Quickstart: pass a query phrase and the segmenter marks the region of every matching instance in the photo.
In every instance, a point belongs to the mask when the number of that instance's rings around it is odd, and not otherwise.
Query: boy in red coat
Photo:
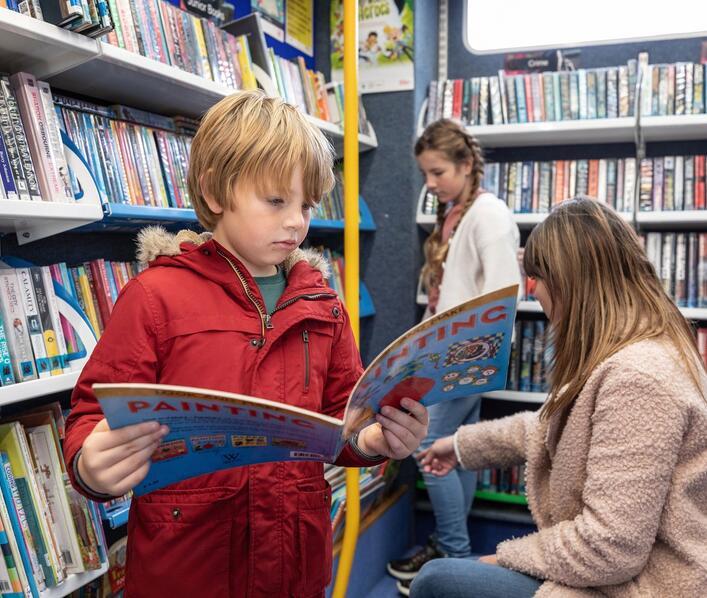
[[[308,231],[312,208],[333,185],[331,147],[320,131],[293,107],[257,92],[241,92],[222,100],[207,113],[191,146],[189,192],[200,223],[213,234],[184,231],[175,236],[157,228],[142,231],[138,257],[151,266],[125,287],[114,307],[111,318],[74,391],[64,450],[73,484],[87,496],[101,501],[127,492],[146,476],[154,450],[168,430],[154,422],[110,430],[91,389],[94,382],[139,382],[194,386],[257,396],[340,417],[362,367],[344,305],[322,279],[327,266],[320,255],[298,249]],[[230,469],[190,479],[133,500],[128,525],[126,596],[307,597],[322,596],[331,576],[330,488],[324,479],[321,462],[279,462]],[[337,460],[338,465],[365,466],[410,455],[426,434],[427,410],[415,401],[402,400],[407,412],[391,407],[350,441]]]

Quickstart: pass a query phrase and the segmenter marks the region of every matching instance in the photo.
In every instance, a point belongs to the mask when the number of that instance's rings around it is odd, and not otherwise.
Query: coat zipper
[[[255,307],[259,315],[261,324],[261,332],[260,347],[264,346],[265,342],[265,330],[269,322],[269,318],[255,296],[253,294],[245,278],[238,269],[228,257],[219,251],[218,254],[223,258],[224,258],[236,275],[243,287],[244,291],[251,302]]]
[[[336,297],[336,295],[331,293],[327,293],[305,294],[294,297],[284,302],[278,306],[268,315],[257,299],[253,294],[245,278],[228,256],[219,251],[218,254],[225,259],[238,278],[247,296],[256,309],[259,315],[261,323],[261,332],[260,347],[264,346],[265,342],[265,329],[273,329],[272,320],[272,315],[276,312],[281,310],[301,299],[315,300],[321,298],[325,298]]]
[[[305,368],[305,377],[304,390],[305,394],[308,390],[310,381],[310,361],[309,338],[309,334],[307,330],[303,330],[302,335],[304,346]]]

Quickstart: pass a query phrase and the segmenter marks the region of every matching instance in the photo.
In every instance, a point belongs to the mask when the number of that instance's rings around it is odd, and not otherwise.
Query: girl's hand
[[[427,434],[428,423],[429,419],[427,409],[418,402],[408,398],[401,399],[401,405],[408,412],[386,405],[376,417],[378,423],[370,425],[360,431],[358,438],[358,446],[364,453],[372,455],[380,455],[399,460],[411,455],[418,447]]]
[[[417,457],[425,473],[431,473],[440,477],[446,475],[451,471],[459,464],[455,453],[453,436],[448,436],[437,440],[427,449],[421,452]]]
[[[82,480],[88,487],[98,493],[114,496],[121,496],[133,488],[147,475],[150,465],[150,458],[162,439],[170,430],[155,421],[131,425],[115,430],[110,429],[106,420],[102,419],[84,441],[77,466]]]

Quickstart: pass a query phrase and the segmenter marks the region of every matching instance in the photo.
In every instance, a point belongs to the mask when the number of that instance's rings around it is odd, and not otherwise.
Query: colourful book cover
[[[507,376],[518,286],[514,285],[476,298],[438,314],[412,328],[385,348],[370,364],[352,391],[343,420],[285,404],[252,397],[203,389],[151,384],[97,384],[93,387],[109,425],[113,429],[156,419],[171,429],[154,454],[148,475],[133,491],[141,495],[184,479],[227,468],[265,462],[295,460],[333,462],[351,436],[374,420],[374,416],[384,405],[399,406],[402,398],[409,397],[427,406],[444,401],[504,388]]]

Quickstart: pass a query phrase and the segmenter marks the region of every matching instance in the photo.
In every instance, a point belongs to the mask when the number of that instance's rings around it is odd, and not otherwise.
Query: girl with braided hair
[[[482,188],[484,162],[481,148],[477,140],[453,120],[443,119],[429,125],[417,141],[414,152],[428,190],[438,197],[437,224],[424,245],[425,262],[421,274],[430,299],[425,318],[486,292],[520,282],[520,270],[516,256],[519,246],[520,234],[507,206],[499,199]],[[433,508],[437,531],[424,548],[409,558],[391,561],[388,565],[388,572],[399,580],[398,589],[405,594],[410,583],[425,562],[441,556],[465,558],[472,554],[467,527],[467,518],[476,488],[476,472],[454,469],[442,478],[422,471]],[[429,408],[430,421],[428,435],[420,446],[420,450],[428,448],[436,439],[453,434],[459,426],[475,422],[479,419],[480,399],[479,395],[437,404]]]

